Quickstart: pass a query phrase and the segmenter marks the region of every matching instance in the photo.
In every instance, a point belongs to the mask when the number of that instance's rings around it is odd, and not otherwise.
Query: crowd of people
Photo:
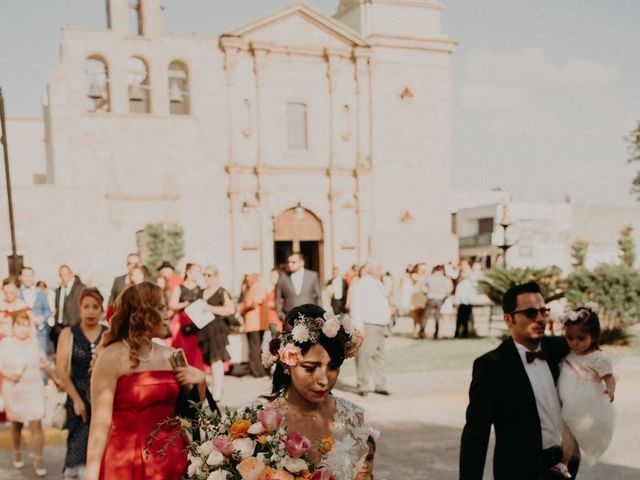
[[[264,398],[283,409],[288,424],[313,439],[327,437],[337,420],[348,426],[349,444],[355,446],[345,458],[315,456],[343,467],[342,479],[372,480],[375,435],[370,431],[364,436],[364,412],[356,405],[329,395],[336,383],[341,363],[347,358],[356,357],[358,395],[389,395],[384,370],[384,344],[398,315],[412,314],[414,338],[425,338],[425,321],[434,318],[434,339],[438,338],[440,317],[457,305],[456,337],[466,337],[480,271],[463,260],[457,265],[436,265],[428,275],[425,263],[411,265],[397,284],[375,258],[342,274],[336,267],[323,288],[317,273],[306,268],[304,256],[296,252],[288,256],[286,272],[274,268],[265,283],[257,273],[245,275],[237,299],[220,284],[219,272],[213,265],[186,264],[184,275],[179,275],[169,262],[162,262],[154,282],[136,254],[127,256],[127,273],[115,278],[107,303],[97,288],[87,287],[67,264],[59,268],[60,285],[48,296],[46,286],[35,282],[34,268],[22,267],[19,276],[3,279],[0,309],[0,388],[3,419],[10,423],[14,468],[24,468],[21,432],[26,423],[31,433],[35,474],[40,477],[48,475],[43,460],[44,387],[49,381],[65,392],[64,415],[68,433],[64,479],[106,479],[181,478],[187,467],[184,439],[175,441],[178,425],[156,433],[159,448],[152,449],[145,439],[168,416],[175,415],[181,398],[210,399],[213,409],[221,399],[224,375],[229,366],[228,338],[232,331],[245,332],[249,359],[246,372],[255,377],[272,376],[272,393]],[[511,336],[502,345],[475,362],[461,452],[461,478],[482,478],[489,426],[495,425],[497,438],[494,470],[507,478],[537,478],[569,478],[576,475],[578,460],[590,465],[604,452],[612,436],[613,416],[607,403],[614,398],[615,384],[610,362],[598,350],[599,322],[594,306],[584,306],[559,317],[567,339],[543,337],[551,312],[534,283],[507,290],[503,301],[504,319]],[[525,385],[527,408],[514,410],[510,399],[523,395],[523,390],[511,391]],[[524,451],[511,449],[525,438],[535,442]],[[184,352],[184,364],[175,364],[175,351]],[[587,412],[594,420],[587,427],[580,421]],[[524,370],[510,366],[521,356]],[[534,423],[532,409],[545,412]],[[559,374],[558,363],[567,363]]]
[[[117,470],[106,472],[92,453],[90,436],[101,458],[108,456],[113,469],[120,457],[108,449],[107,417],[115,419],[119,400],[117,390],[121,383],[132,382],[130,390],[149,376],[158,381],[155,370],[172,370],[155,366],[166,364],[167,351],[180,348],[184,352],[189,369],[177,383],[200,383],[204,378],[215,402],[221,400],[225,372],[233,367],[227,347],[229,334],[233,331],[244,333],[247,339],[249,361],[245,372],[255,377],[271,375],[263,365],[263,351],[274,331],[281,332],[290,312],[301,305],[321,305],[331,291],[328,310],[339,314],[348,311],[347,292],[356,279],[354,275],[331,279],[323,290],[316,272],[306,269],[303,254],[295,253],[288,257],[286,272],[273,268],[266,283],[257,272],[245,275],[237,299],[221,283],[216,266],[187,263],[183,275],[179,275],[172,264],[165,261],[157,268],[158,276],[154,280],[136,253],[128,255],[126,261],[127,273],[116,277],[106,302],[98,289],[86,286],[67,264],[58,268],[59,286],[51,292],[43,282],[36,284],[33,267],[23,267],[18,276],[3,280],[0,310],[0,394],[4,404],[3,413],[11,424],[14,468],[24,467],[20,432],[25,423],[31,431],[35,457],[34,468],[38,477],[48,474],[42,462],[43,438],[42,420],[45,416],[45,385],[50,381],[67,394],[64,406],[65,428],[69,430],[63,478],[104,478]],[[145,309],[156,292],[160,292],[151,309],[163,308],[159,325],[156,316]],[[374,267],[370,266],[357,274],[363,288]],[[133,361],[133,371],[141,373],[134,380],[127,376],[126,358]],[[95,360],[102,349],[102,358],[114,356],[103,369]],[[197,326],[193,319],[200,315],[210,315],[210,320],[204,325]],[[353,296],[356,318],[362,298],[354,288]],[[366,365],[367,376],[378,370],[358,356],[359,365]],[[385,393],[383,382],[375,382],[375,391]],[[92,393],[96,382],[100,382],[98,400]],[[96,409],[110,411],[95,420]],[[390,321],[391,309],[388,303],[386,323]],[[102,397],[110,392],[108,400]]]

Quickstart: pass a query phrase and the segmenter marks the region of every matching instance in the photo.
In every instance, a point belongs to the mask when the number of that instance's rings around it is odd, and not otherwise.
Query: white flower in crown
[[[344,328],[346,334],[351,336],[355,331],[356,329],[351,318],[348,314],[345,314],[342,319],[342,324]]]
[[[294,326],[291,332],[293,340],[298,343],[303,343],[309,341],[310,337],[309,328],[308,330],[307,326],[301,323]]]
[[[340,321],[335,318],[328,318],[330,319],[325,319],[325,323],[322,327],[322,331],[326,337],[331,338],[335,338],[338,333],[341,327]]]
[[[578,312],[574,311],[572,311],[568,313],[568,319],[572,321],[574,321],[578,319],[579,317]]]
[[[588,309],[589,310],[593,313],[597,313],[599,308],[599,304],[597,302],[591,301],[586,303],[585,302],[584,308]]]

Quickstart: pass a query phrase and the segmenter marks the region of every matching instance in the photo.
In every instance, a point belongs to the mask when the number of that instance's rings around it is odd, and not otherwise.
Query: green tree
[[[575,270],[579,270],[583,268],[587,254],[589,245],[587,241],[578,239],[571,246],[571,252],[572,264]]]
[[[626,139],[628,143],[629,155],[629,163],[636,161],[640,161],[640,121],[638,121],[636,128],[630,132]],[[638,195],[638,199],[640,200],[640,171],[639,171],[632,182],[632,191]]]
[[[530,281],[534,281],[540,285],[543,296],[547,302],[560,298],[564,295],[562,290],[559,285],[560,276],[562,272],[560,268],[554,266],[543,268],[532,268],[528,267],[522,268],[497,268],[487,271],[485,277],[478,282],[478,291],[488,296],[493,303],[501,306],[502,298],[507,289],[515,285],[522,284]]]
[[[629,325],[640,322],[640,272],[626,265],[602,264],[592,270],[584,270],[572,273],[567,279],[566,296],[568,300],[573,307],[581,306],[588,301],[596,301],[600,306],[599,316],[605,330],[614,331],[622,331]]]
[[[148,251],[148,255],[145,261],[145,265],[151,272],[156,273],[159,265],[165,260],[170,262],[175,265],[184,255],[184,230],[179,224],[165,222],[167,223],[159,223],[147,224],[144,229],[145,244]]]
[[[627,225],[620,230],[620,235],[618,241],[618,246],[620,250],[620,259],[622,264],[630,267],[634,266],[636,259],[635,243],[633,237],[633,226]]]

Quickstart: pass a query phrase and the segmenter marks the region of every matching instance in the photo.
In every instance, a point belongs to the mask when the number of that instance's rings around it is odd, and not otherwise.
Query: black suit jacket
[[[541,472],[542,438],[541,427],[533,390],[513,340],[509,338],[494,350],[476,359],[473,366],[473,374],[469,394],[470,399],[466,414],[466,421],[461,440],[460,463],[460,480],[482,480],[491,426],[494,426],[496,442],[494,452],[493,471],[495,480],[537,480]],[[547,354],[547,360],[555,382],[559,374],[559,364],[569,350],[566,341],[562,337],[542,339],[542,348]]]
[[[108,305],[113,305],[116,299],[119,295],[126,287],[127,274],[121,276],[115,277],[114,280],[109,298]]]
[[[78,302],[81,292],[87,287],[81,282],[80,277],[76,276],[70,292],[66,296],[63,308],[63,320],[62,325],[67,326],[74,325],[80,321],[79,316],[79,307]],[[55,291],[55,300],[56,310],[55,319],[57,324],[59,316],[57,310],[60,303],[61,285]]]
[[[276,311],[280,319],[284,320],[286,313],[295,307],[305,304],[311,304],[320,305],[322,298],[318,275],[316,272],[305,269],[300,294],[296,294],[290,275],[281,275],[276,285],[275,302]]]

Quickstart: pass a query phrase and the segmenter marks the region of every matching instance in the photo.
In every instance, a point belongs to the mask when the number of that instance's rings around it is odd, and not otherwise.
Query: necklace
[[[290,403],[287,397],[287,403],[289,407],[294,407],[292,408],[300,414],[300,415],[311,418],[314,424],[316,424],[321,416],[321,412],[322,404],[319,409],[316,409],[310,413],[305,412],[297,406]]]
[[[151,346],[149,354],[147,357],[144,357],[138,356],[138,360],[141,362],[146,362],[150,361],[153,355],[154,351],[154,346],[155,348],[154,342],[151,341]],[[131,351],[131,347],[126,340],[123,339],[122,341],[126,347]]]

